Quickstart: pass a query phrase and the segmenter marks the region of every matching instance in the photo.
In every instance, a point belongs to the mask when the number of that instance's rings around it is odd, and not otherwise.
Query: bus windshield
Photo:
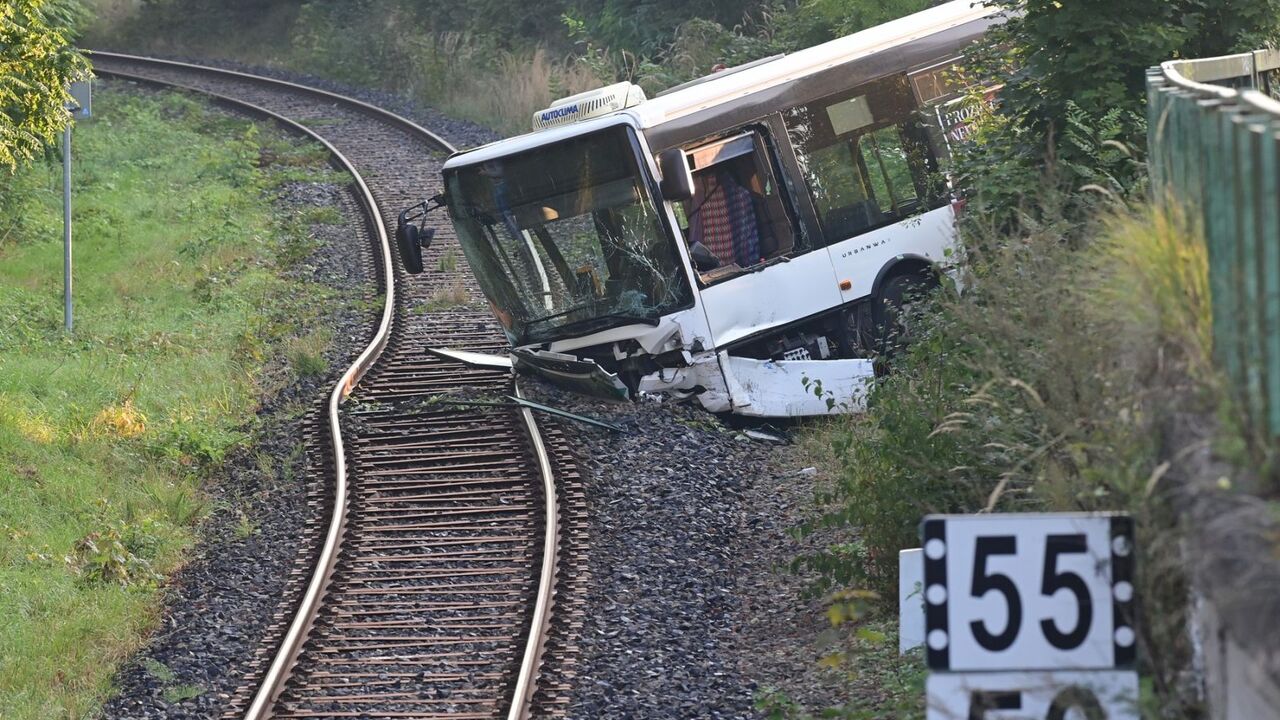
[[[691,304],[692,292],[672,239],[668,236],[640,171],[629,128],[616,126],[528,151],[451,170],[446,175],[450,210],[466,257],[513,345],[583,334],[630,323],[656,324],[661,316]]]

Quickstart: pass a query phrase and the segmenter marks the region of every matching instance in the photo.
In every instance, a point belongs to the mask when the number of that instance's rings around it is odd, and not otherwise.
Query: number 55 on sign
[[[1133,525],[1129,517],[1092,514],[1026,515],[927,516],[923,525],[925,624],[926,656],[930,670],[954,672],[1012,670],[1108,670],[1132,667],[1136,656],[1136,634],[1133,619]]]

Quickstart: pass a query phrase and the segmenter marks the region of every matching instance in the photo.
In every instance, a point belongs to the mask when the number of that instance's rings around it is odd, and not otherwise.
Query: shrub
[[[69,122],[64,105],[69,96],[66,88],[71,81],[86,76],[89,64],[72,46],[73,28],[82,17],[83,9],[75,0],[10,0],[0,6],[0,166],[12,171],[35,158]]]
[[[1171,696],[1187,643],[1182,629],[1186,596],[1175,517],[1156,485],[1183,450],[1164,446],[1167,419],[1188,411],[1203,412],[1216,406],[1217,392],[1209,362],[1209,311],[1205,250],[1200,233],[1176,212],[1144,208],[1112,212],[1072,241],[1063,235],[1063,222],[1038,224],[1011,236],[984,239],[964,297],[936,297],[923,320],[926,332],[870,394],[868,412],[832,433],[840,476],[821,502],[830,510],[820,524],[848,527],[859,535],[856,545],[836,545],[799,562],[821,573],[828,585],[869,588],[890,599],[896,596],[898,550],[918,545],[917,525],[925,514],[939,512],[1119,510],[1133,512],[1143,538],[1139,590],[1147,631],[1143,641],[1165,704],[1182,701]]]
[[[870,396],[868,413],[835,438],[843,475],[826,500],[837,505],[824,521],[859,529],[860,545],[853,554],[847,546],[806,561],[836,583],[863,582],[891,597],[896,584],[896,551],[916,544],[916,525],[925,513],[1022,510],[1128,508],[1143,496],[1141,485],[1155,465],[1154,408],[1166,401],[1172,373],[1205,377],[1208,340],[1204,250],[1195,233],[1177,218],[1146,209],[1117,215],[1095,229],[1096,239],[1078,250],[1051,224],[996,243],[975,269],[970,290],[962,297],[939,297],[924,322],[928,330],[899,363],[893,375],[878,381]]]

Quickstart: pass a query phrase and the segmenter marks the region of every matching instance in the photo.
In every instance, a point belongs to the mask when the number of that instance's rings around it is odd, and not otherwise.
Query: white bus
[[[468,262],[510,340],[515,364],[583,390],[624,398],[642,392],[694,396],[707,410],[754,416],[800,416],[859,410],[896,306],[912,291],[927,286],[945,266],[954,234],[954,211],[938,166],[947,149],[946,104],[956,97],[947,71],[964,48],[1000,19],[989,8],[958,0],[809,49],[722,71],[646,99],[641,89],[626,82],[565,99],[534,115],[534,132],[453,155],[444,165],[445,192],[433,203],[447,207]],[[398,233],[407,268],[421,269],[420,228],[403,220]]]

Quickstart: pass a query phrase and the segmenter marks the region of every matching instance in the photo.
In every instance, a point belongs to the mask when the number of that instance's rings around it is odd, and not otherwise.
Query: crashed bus
[[[446,207],[473,273],[510,341],[514,365],[582,391],[619,398],[654,392],[696,398],[708,411],[767,417],[815,415],[858,410],[900,306],[947,270],[956,212],[940,164],[946,155],[958,91],[949,72],[964,48],[1000,19],[989,8],[958,0],[812,48],[724,70],[647,98],[639,87],[626,82],[561,100],[533,116],[534,132],[455,154],[443,165],[444,192],[419,208]],[[406,268],[421,270],[421,238],[430,236],[422,212],[404,214],[397,234]]]

